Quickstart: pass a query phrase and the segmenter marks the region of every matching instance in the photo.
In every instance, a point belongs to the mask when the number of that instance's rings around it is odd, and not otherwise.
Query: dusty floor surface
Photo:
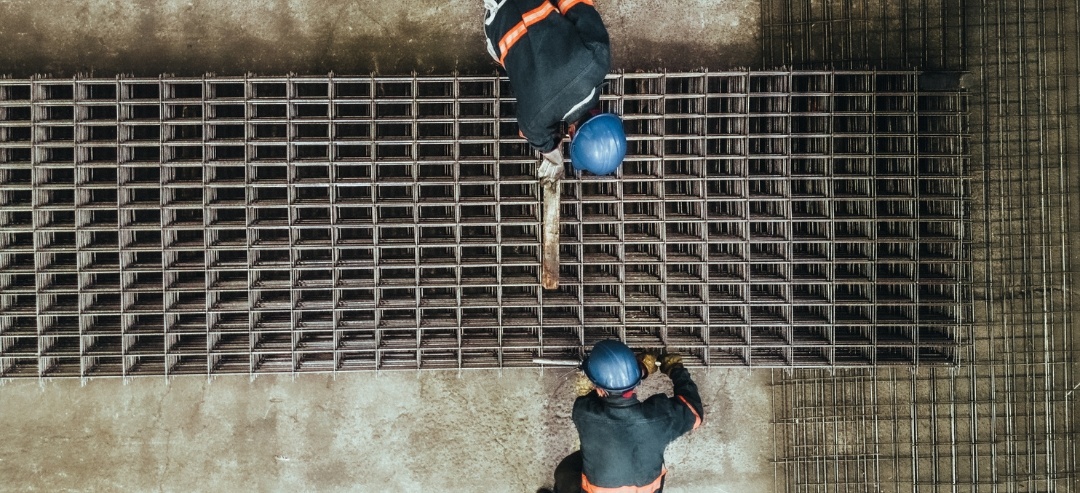
[[[569,417],[573,395],[566,371],[508,370],[498,373],[352,373],[337,376],[261,377],[250,383],[246,377],[207,380],[192,378],[138,380],[125,385],[115,380],[92,381],[83,388],[78,381],[16,382],[0,386],[0,479],[0,491],[244,491],[531,492],[545,483],[558,460],[576,448],[576,435]],[[669,493],[771,491],[768,373],[743,370],[698,370],[691,371],[700,384],[708,419],[703,427],[668,447]],[[642,388],[647,392],[671,389],[667,377],[655,376]]]
[[[548,481],[554,465],[577,445],[568,410],[573,399],[559,372],[517,371],[496,372],[358,374],[267,378],[175,379],[166,385],[163,380],[105,381],[8,382],[0,391],[0,491],[242,491],[531,492]],[[480,1],[264,0],[0,0],[0,74],[69,76],[77,73],[157,75],[324,73],[492,73],[495,68],[482,45]],[[612,37],[616,70],[727,68],[752,65],[759,60],[757,0],[597,0]],[[669,447],[670,493],[772,491],[768,372],[694,370],[706,402],[707,425]],[[665,386],[663,377],[649,384],[654,390]]]
[[[348,0],[87,0],[0,0],[0,74],[23,76],[35,74],[72,75],[78,73],[156,75],[167,72],[178,75],[216,75],[304,73],[309,74],[412,73],[491,73],[496,69],[484,47],[481,25],[484,10],[481,0],[418,0],[398,1]],[[759,1],[753,0],[599,0],[596,6],[604,17],[613,41],[614,68],[627,70],[717,68],[752,65],[759,61]]]

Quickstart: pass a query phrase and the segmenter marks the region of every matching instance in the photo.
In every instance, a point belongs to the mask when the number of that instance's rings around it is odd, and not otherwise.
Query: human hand
[[[575,396],[580,397],[587,395],[595,390],[595,385],[583,372],[578,372],[574,384],[574,392]]]
[[[677,366],[682,366],[682,358],[679,354],[671,353],[666,353],[668,354],[661,355],[659,359],[660,363],[660,370],[666,375],[670,375],[670,371]]]
[[[646,378],[648,377],[657,370],[657,360],[658,356],[655,352],[649,351],[642,351],[635,354],[642,373],[642,378]]]
[[[544,154],[537,172],[537,175],[543,185],[551,184],[563,178],[565,171],[564,161],[562,156],[561,149],[557,147],[553,150]]]

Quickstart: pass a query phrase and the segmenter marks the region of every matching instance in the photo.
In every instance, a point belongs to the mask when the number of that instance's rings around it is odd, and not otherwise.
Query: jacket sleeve
[[[681,364],[671,369],[670,375],[674,388],[674,397],[670,398],[675,409],[675,414],[678,421],[677,436],[698,428],[702,424],[704,413],[702,402],[696,385],[691,378],[689,371]]]
[[[592,51],[602,50],[604,54],[609,56],[610,48],[610,42],[608,33],[599,14],[594,7],[592,0],[552,0],[564,17],[575,26],[582,41]]]
[[[530,145],[542,153],[548,153],[558,147],[562,139],[558,134],[559,122],[557,121],[550,125],[545,127],[527,128],[525,122],[518,121],[521,136],[525,137]]]

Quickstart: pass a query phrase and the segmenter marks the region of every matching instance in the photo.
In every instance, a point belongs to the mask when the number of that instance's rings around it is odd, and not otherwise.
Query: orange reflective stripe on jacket
[[[692,412],[696,419],[693,428],[695,431],[702,424],[702,420],[698,412],[684,397],[680,395],[678,397]]]
[[[580,3],[584,3],[591,6],[594,6],[593,0],[561,0],[558,5],[558,10],[563,13],[567,12],[571,8],[576,5]]]
[[[555,11],[555,7],[548,1],[544,1],[541,5],[526,13],[522,17],[522,21],[517,24],[502,37],[499,43],[500,56],[499,61],[500,65],[505,65],[505,59],[511,47],[515,44],[526,34],[528,27],[542,20]]]
[[[583,492],[588,493],[653,493],[659,489],[663,483],[663,479],[667,471],[665,466],[658,477],[650,484],[643,486],[602,487],[591,484],[586,476],[582,473],[582,478],[581,487]]]

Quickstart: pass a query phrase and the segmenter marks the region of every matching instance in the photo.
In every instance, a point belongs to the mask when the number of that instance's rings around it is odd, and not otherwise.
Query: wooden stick
[[[544,289],[558,289],[559,279],[560,256],[559,252],[560,238],[560,212],[561,180],[555,180],[554,182],[542,183],[544,207],[543,227],[542,262],[542,285]]]

